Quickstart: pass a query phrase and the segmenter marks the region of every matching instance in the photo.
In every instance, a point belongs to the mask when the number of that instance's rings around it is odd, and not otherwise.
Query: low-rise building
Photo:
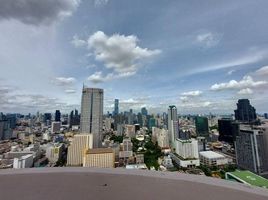
[[[19,158],[14,158],[13,164],[13,168],[17,169],[24,168],[29,168],[33,166],[33,155],[31,154],[27,154],[29,155],[25,155]]]
[[[218,153],[211,151],[201,151],[203,152],[199,152],[200,161],[201,165],[210,166],[208,167],[217,166],[222,166],[228,164],[228,159],[224,156]]]
[[[115,154],[112,148],[97,148],[95,149],[89,149],[85,151],[83,159],[83,167],[90,167],[107,168],[114,168],[115,158]]]

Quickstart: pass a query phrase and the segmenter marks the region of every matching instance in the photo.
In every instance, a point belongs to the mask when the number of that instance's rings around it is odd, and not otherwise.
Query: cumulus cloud
[[[74,84],[74,83],[76,80],[75,78],[71,77],[56,77],[56,78],[52,80],[52,83],[56,84],[54,85],[62,86],[66,86]]]
[[[82,47],[87,45],[87,42],[85,40],[79,39],[80,38],[76,35],[74,35],[71,41],[71,45],[72,43],[75,47],[79,48],[77,47]]]
[[[221,36],[218,34],[217,34],[210,32],[204,32],[206,33],[202,33],[196,36],[196,42],[204,47],[208,48],[216,46],[220,41],[221,40]]]
[[[191,91],[182,93],[181,95],[186,96],[200,96],[202,93],[202,91],[197,90],[195,91]]]
[[[111,36],[107,36],[106,34],[101,31],[98,31],[91,35],[88,40],[88,44],[89,48],[93,50],[94,54],[96,60],[103,62],[108,69],[112,69],[115,73],[122,74],[135,74],[140,66],[142,66],[142,62],[146,59],[152,58],[153,56],[157,55],[162,52],[158,49],[154,50],[150,50],[146,48],[142,48],[137,45],[138,39],[136,36],[132,35],[127,36],[123,35],[115,34]]]
[[[211,90],[219,91],[220,90],[235,89],[252,88],[258,87],[267,84],[267,82],[265,81],[254,81],[251,76],[244,76],[242,80],[238,81],[234,80],[228,81],[230,82],[215,84],[211,86]]]
[[[251,94],[253,93],[252,89],[248,88],[244,88],[246,89],[241,89],[239,92],[238,90],[238,94],[242,95],[246,95]]]
[[[79,6],[80,0],[5,0],[1,1],[0,12],[0,20],[7,20],[14,19],[23,23],[28,24],[35,25],[46,24],[50,24],[58,20],[71,15],[74,10]]]
[[[265,66],[261,68],[256,71],[257,76],[258,75],[267,76],[268,74],[268,66]]]

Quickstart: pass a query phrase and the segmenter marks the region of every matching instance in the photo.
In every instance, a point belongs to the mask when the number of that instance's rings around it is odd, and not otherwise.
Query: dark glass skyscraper
[[[237,123],[233,120],[229,118],[222,118],[224,119],[219,119],[218,122],[219,137],[219,141],[222,141],[227,142],[233,144],[237,135],[238,135],[239,131],[239,124]]]
[[[56,110],[55,115],[55,121],[59,122],[60,120],[61,122],[61,114],[60,110]]]
[[[115,99],[114,104],[114,115],[118,115],[119,113],[119,99]]]
[[[199,136],[208,137],[209,135],[208,119],[209,118],[205,117],[197,116],[196,118],[195,116],[195,120],[196,132],[197,136]]]
[[[141,114],[147,116],[148,114],[148,112],[146,108],[144,107],[142,108],[141,109]]]
[[[237,108],[238,109],[234,110],[235,114],[235,119],[242,122],[251,122],[255,120],[256,120],[256,111],[254,107],[250,105],[250,101],[247,99],[239,99],[237,104]]]

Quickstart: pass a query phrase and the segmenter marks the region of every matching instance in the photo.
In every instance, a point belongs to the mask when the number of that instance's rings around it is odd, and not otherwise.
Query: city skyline
[[[104,101],[104,112],[113,111],[114,99],[120,99],[120,111],[132,109],[136,112],[145,106],[152,113],[167,112],[168,105],[176,105],[179,114],[205,114],[212,113],[227,114],[232,113],[236,106],[237,99],[249,98],[258,113],[268,112],[268,108],[266,104],[268,84],[268,50],[266,37],[268,30],[265,21],[268,15],[265,9],[268,5],[267,1],[257,1],[215,2],[211,1],[186,3],[182,1],[172,1],[168,4],[163,2],[147,1],[124,1],[102,0],[83,1],[77,0],[56,0],[60,3],[56,5],[49,2],[26,3],[20,8],[7,1],[3,3],[0,9],[0,44],[1,71],[0,78],[0,107],[2,112],[34,113],[60,110],[65,114],[76,108],[80,110],[81,93],[82,84],[92,87],[103,88],[105,92]]]

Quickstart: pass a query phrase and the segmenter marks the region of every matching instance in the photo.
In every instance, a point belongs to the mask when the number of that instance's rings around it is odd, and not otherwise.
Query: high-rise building
[[[264,118],[267,119],[268,119],[268,113],[264,113]]]
[[[218,120],[219,139],[219,141],[222,141],[227,142],[233,144],[239,132],[239,123],[238,123],[233,120],[229,118],[223,118]]]
[[[60,122],[61,120],[61,114],[60,110],[56,110],[55,115],[55,120],[56,122]]]
[[[112,114],[117,115],[119,114],[119,99],[115,99],[114,104],[114,113]]]
[[[71,144],[68,148],[67,161],[67,165],[72,166],[82,166],[83,162],[83,159],[84,151],[88,149],[92,149],[93,145],[93,134],[75,134]]]
[[[73,112],[72,110],[69,116],[69,125],[70,127],[79,125],[80,123],[80,117],[78,113],[78,110],[75,109]]]
[[[93,148],[97,148],[101,147],[102,136],[103,122],[103,89],[93,88],[87,88],[83,87],[82,93],[81,110],[81,114],[80,125],[81,133],[84,134],[88,133],[93,134]]]
[[[141,110],[141,114],[147,116],[148,114],[148,112],[146,108],[144,107],[142,107]]]
[[[150,118],[149,121],[149,129],[151,130],[153,126],[154,128],[156,126],[156,122],[155,118]]]
[[[237,108],[238,109],[234,110],[235,114],[235,119],[242,122],[251,122],[255,120],[256,120],[257,117],[255,108],[254,107],[250,105],[250,101],[247,99],[239,99],[237,104]]]
[[[175,105],[171,105],[173,106],[169,106],[168,111],[168,124],[169,138],[170,144],[173,148],[174,147],[174,143],[175,141],[178,137],[179,128],[178,126],[178,122],[177,109]]]
[[[268,127],[258,127],[242,126],[241,124],[239,134],[236,138],[235,145],[237,165],[241,168],[244,169],[249,170],[255,173],[260,174],[268,174],[268,150],[267,146],[268,140]]]
[[[61,128],[61,122],[57,121],[53,122],[52,121],[51,132],[54,133],[59,133]]]
[[[207,117],[197,116],[196,115],[195,120],[196,132],[197,136],[208,137],[209,135],[208,119]]]

